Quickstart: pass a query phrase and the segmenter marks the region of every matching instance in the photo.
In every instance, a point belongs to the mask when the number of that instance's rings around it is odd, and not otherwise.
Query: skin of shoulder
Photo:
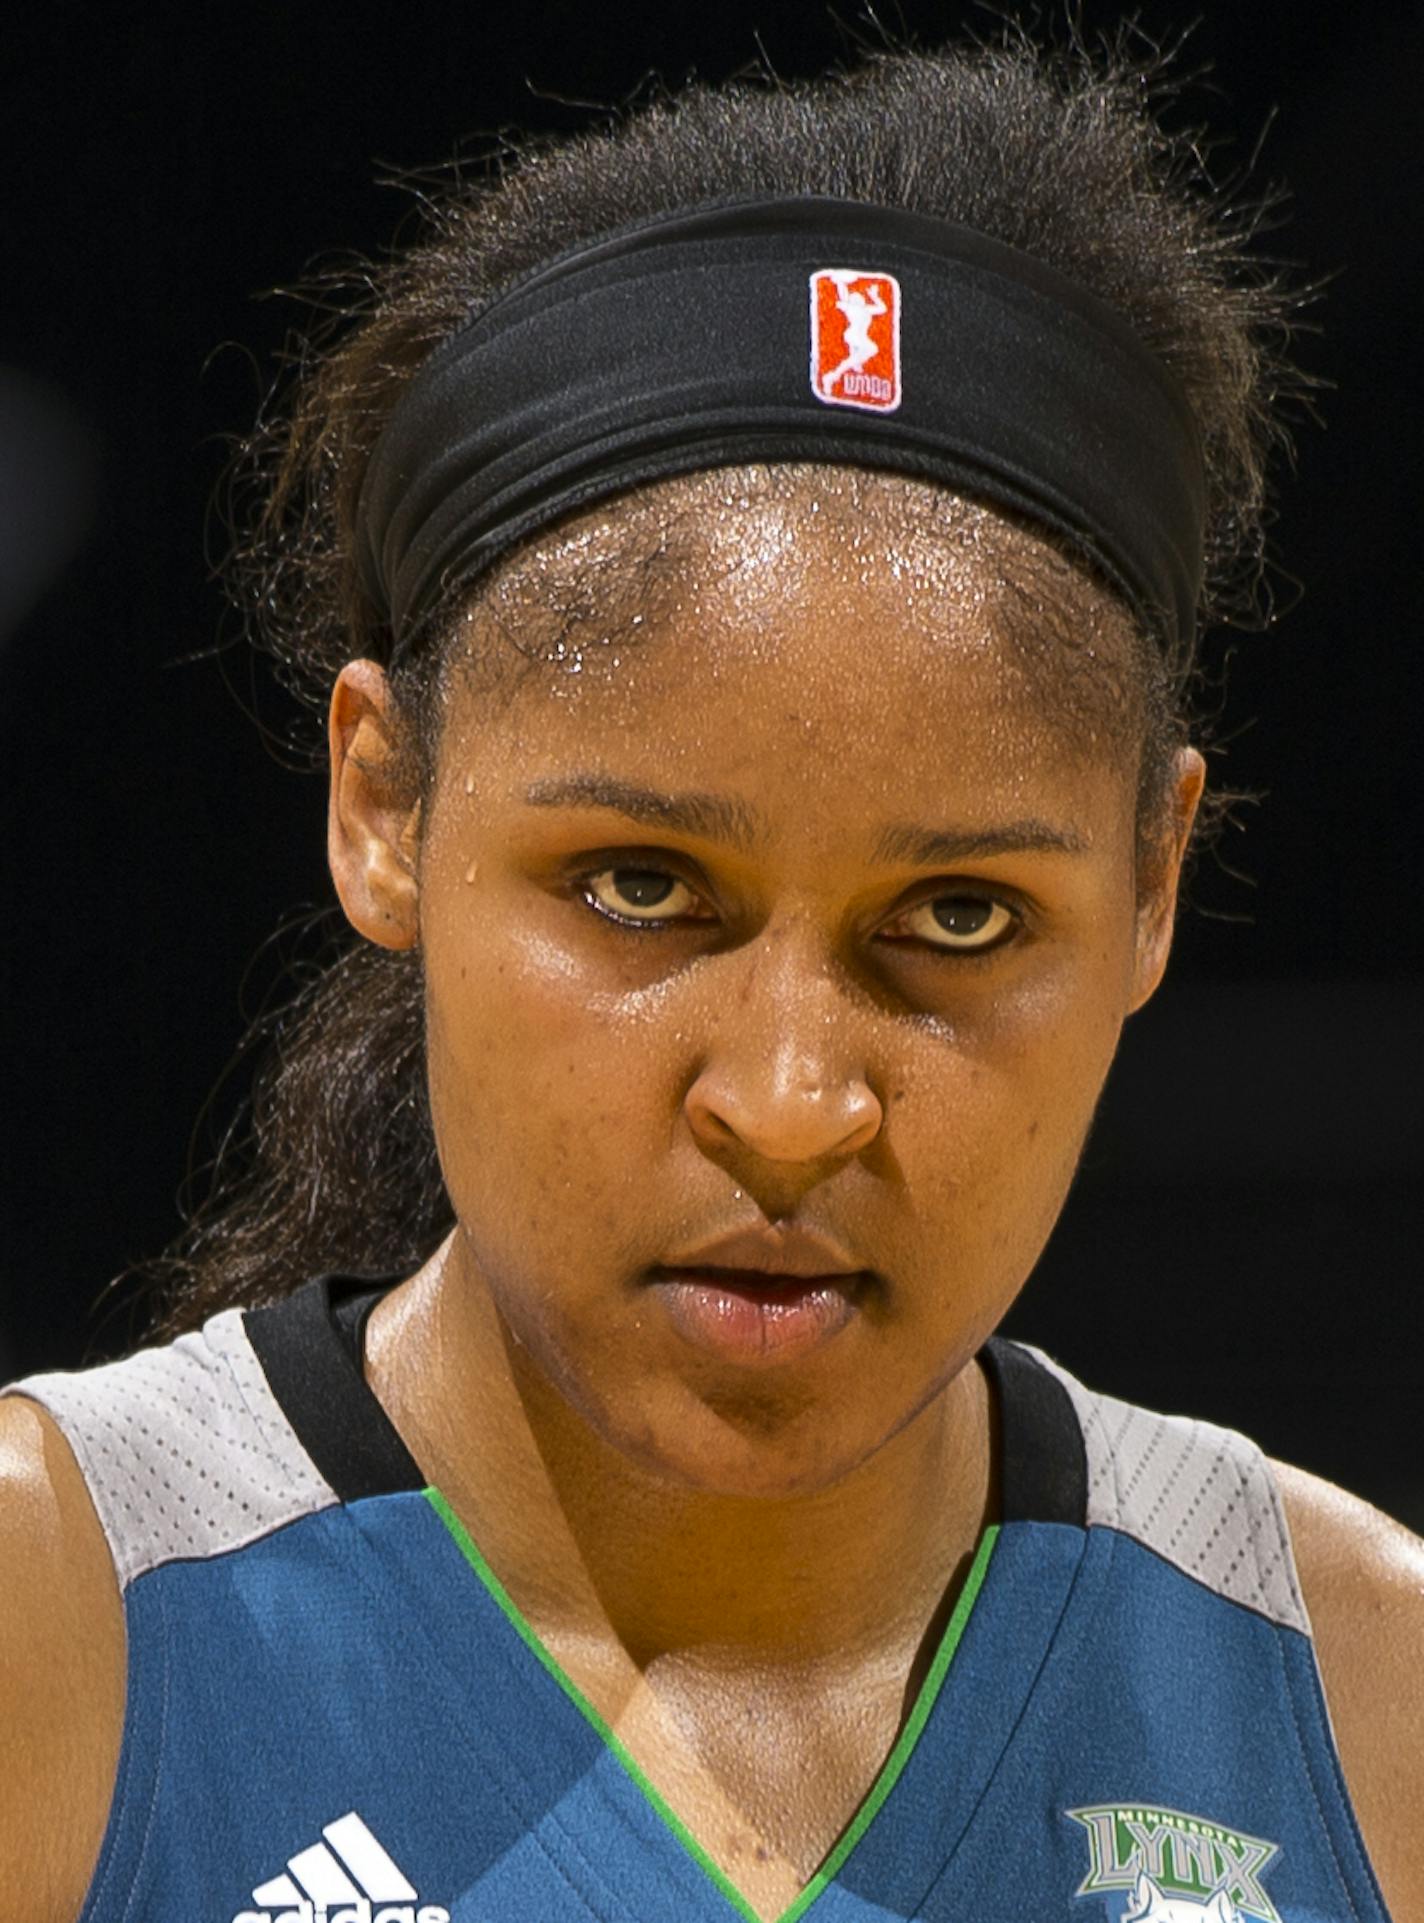
[[[1302,1591],[1313,1628],[1317,1658],[1341,1762],[1364,1839],[1391,1915],[1401,1921],[1424,1916],[1424,1834],[1418,1818],[1424,1807],[1424,1541],[1363,1500],[1297,1467],[1272,1463],[1289,1523]]]
[[[0,1395],[0,1567],[6,1574],[0,1597],[0,1728],[5,1732],[0,1764],[0,1888],[26,1891],[25,1915],[37,1923],[75,1923],[93,1875],[113,1793],[123,1723],[126,1645],[121,1596],[107,1544],[74,1456],[53,1420],[34,1401]]]

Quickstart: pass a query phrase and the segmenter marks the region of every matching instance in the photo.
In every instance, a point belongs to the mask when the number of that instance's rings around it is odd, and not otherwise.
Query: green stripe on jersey
[[[690,1854],[746,1923],[762,1923],[762,1919],[673,1811],[611,1728],[555,1659],[504,1588],[441,1492],[431,1485],[423,1492],[464,1556],[521,1639],[599,1736],[672,1834]],[[982,1586],[999,1531],[998,1524],[985,1528],[964,1584],[914,1706],[891,1751],[856,1814],[819,1869],[775,1923],[796,1923],[831,1881],[868,1828],[905,1767],[931,1713]]]

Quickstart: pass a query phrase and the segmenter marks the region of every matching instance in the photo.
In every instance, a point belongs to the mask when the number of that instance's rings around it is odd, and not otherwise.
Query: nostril
[[[804,1080],[784,1080],[772,1075],[741,1087],[700,1077],[685,1097],[684,1109],[693,1132],[708,1145],[719,1149],[734,1143],[769,1162],[813,1164],[858,1153],[876,1138],[884,1122],[885,1107],[866,1081],[858,1077],[839,1084]]]

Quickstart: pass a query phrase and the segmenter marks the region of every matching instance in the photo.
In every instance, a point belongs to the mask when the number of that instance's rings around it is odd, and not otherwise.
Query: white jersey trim
[[[201,1330],[108,1364],[80,1371],[37,1374],[8,1385],[2,1393],[23,1395],[48,1410],[79,1460],[122,1586],[167,1561],[218,1556],[337,1502],[274,1398],[243,1327],[241,1310],[230,1308],[211,1318]]]
[[[1086,1451],[1088,1484],[1087,1523],[1114,1528],[1143,1544],[1184,1573],[1230,1601],[1244,1605],[1273,1622],[1310,1636],[1310,1623],[1298,1580],[1287,1521],[1273,1474],[1263,1452],[1244,1435],[1195,1418],[1162,1415],[1092,1391],[1036,1348],[1028,1351],[1064,1385],[1078,1414]]]

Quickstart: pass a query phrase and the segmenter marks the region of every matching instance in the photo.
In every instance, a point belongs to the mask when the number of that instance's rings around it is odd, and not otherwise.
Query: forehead
[[[704,716],[709,727],[763,701],[794,702],[801,725],[837,732],[913,735],[970,725],[1020,737],[1022,750],[1057,759],[1118,755],[1138,723],[1137,651],[1130,620],[1117,600],[1047,542],[995,510],[898,475],[846,467],[774,464],[712,470],[636,491],[588,511],[507,557],[467,609],[454,655],[472,667],[466,699],[454,702],[467,726],[514,720],[522,733],[562,735],[575,716],[585,737],[604,727],[633,729],[656,710],[681,704]]]

